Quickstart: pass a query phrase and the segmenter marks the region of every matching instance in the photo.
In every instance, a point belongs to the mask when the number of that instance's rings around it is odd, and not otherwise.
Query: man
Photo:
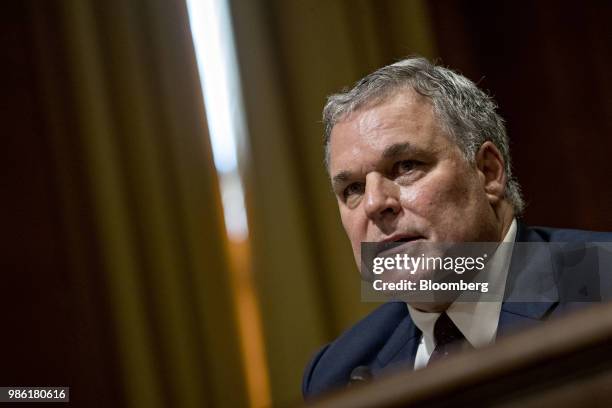
[[[357,265],[361,265],[361,242],[457,243],[462,242],[599,242],[612,240],[609,234],[527,227],[516,221],[525,207],[519,186],[512,174],[509,148],[503,120],[497,113],[495,102],[468,79],[448,69],[434,65],[422,58],[410,58],[380,69],[362,79],[350,90],[330,97],[324,111],[326,163],[337,199],[342,222],[351,243]],[[481,347],[489,344],[512,327],[525,326],[561,312],[566,308],[559,303],[559,290],[555,287],[554,294],[539,302],[435,302],[412,304],[390,302],[383,305],[316,354],[305,370],[302,393],[308,398],[347,385],[353,377],[376,376],[392,367],[421,368],[447,355],[452,344],[468,347]],[[548,276],[530,262],[525,264],[513,257],[512,268],[503,260],[492,272],[491,279],[508,291],[527,277],[537,277],[539,286],[542,281],[556,282],[557,276]],[[599,287],[580,284],[579,288],[587,300],[592,300]],[[495,254],[499,258],[510,258],[508,254]]]

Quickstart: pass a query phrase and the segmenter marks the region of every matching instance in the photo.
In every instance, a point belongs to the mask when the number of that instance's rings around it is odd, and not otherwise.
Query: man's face
[[[337,198],[343,225],[351,242],[357,264],[360,265],[361,242],[422,240],[432,242],[470,242],[499,240],[495,214],[484,191],[484,176],[477,168],[466,161],[459,148],[439,125],[429,101],[410,90],[405,90],[375,106],[362,108],[335,125],[331,134],[329,164],[333,187]]]

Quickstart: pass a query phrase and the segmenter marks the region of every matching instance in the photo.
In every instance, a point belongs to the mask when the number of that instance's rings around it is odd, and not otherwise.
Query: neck
[[[514,218],[514,210],[512,206],[506,200],[502,200],[497,208],[495,212],[499,227],[500,234],[498,237],[498,241],[501,242],[507,234],[512,223]]]

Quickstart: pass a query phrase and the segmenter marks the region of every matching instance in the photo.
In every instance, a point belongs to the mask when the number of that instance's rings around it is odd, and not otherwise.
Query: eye
[[[356,183],[352,183],[346,187],[343,191],[343,197],[346,201],[352,197],[356,196],[361,195],[364,193],[365,187],[364,183],[358,182],[354,182]]]
[[[403,160],[394,164],[393,169],[393,174],[397,176],[400,176],[409,172],[415,168],[418,163],[416,161],[410,160]]]
[[[344,197],[346,198],[350,196],[350,195],[359,194],[363,194],[364,190],[364,184],[362,183],[357,183],[357,182],[351,184],[347,186],[343,192]]]

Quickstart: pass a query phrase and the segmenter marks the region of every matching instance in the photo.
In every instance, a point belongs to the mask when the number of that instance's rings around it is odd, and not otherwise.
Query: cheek
[[[355,210],[350,211],[346,210],[341,210],[341,218],[342,224],[347,235],[354,247],[356,241],[358,246],[360,242],[365,239],[365,235],[363,232],[364,230],[362,225],[364,221],[358,215],[357,211]]]
[[[402,206],[406,212],[410,216],[411,220],[419,229],[428,225],[437,224],[438,222],[436,213],[441,210],[440,205],[442,201],[441,192],[427,186],[417,187],[407,188],[401,192],[400,200]]]
[[[403,188],[401,189],[400,198],[401,203],[404,208],[410,209],[418,213],[420,209],[427,208],[429,204],[432,200],[432,196],[431,192],[427,188],[423,188],[419,186],[414,187]]]
[[[468,210],[473,202],[473,192],[468,183],[462,183],[454,177],[445,177],[441,176],[430,179],[426,182],[403,189],[401,195],[402,206],[408,210],[413,214],[423,218],[430,224],[437,225],[443,225],[449,223],[451,217],[455,219]]]
[[[356,213],[349,211],[341,211],[341,218],[342,224],[349,240],[352,248],[355,261],[359,269],[361,268],[361,241],[367,241],[366,236],[366,230],[362,225],[364,220],[360,220]]]

